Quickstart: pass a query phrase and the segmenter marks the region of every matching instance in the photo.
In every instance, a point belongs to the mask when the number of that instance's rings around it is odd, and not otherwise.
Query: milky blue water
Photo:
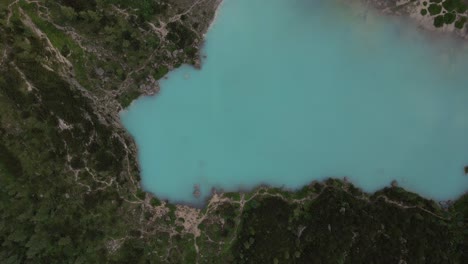
[[[178,202],[199,203],[209,195],[212,187],[232,190],[251,188],[262,183],[296,189],[314,180],[346,176],[359,187],[370,192],[389,185],[394,178],[403,187],[435,200],[454,199],[468,189],[468,178],[462,171],[468,160],[468,48],[448,36],[430,34],[399,18],[384,17],[358,5],[350,5],[331,0],[224,0],[215,23],[206,35],[205,56],[201,71],[186,65],[168,74],[167,79],[161,81],[162,90],[157,96],[140,98],[121,114],[122,121],[138,145],[143,187],[161,197]],[[202,197],[197,199],[192,195],[195,184],[200,185]]]

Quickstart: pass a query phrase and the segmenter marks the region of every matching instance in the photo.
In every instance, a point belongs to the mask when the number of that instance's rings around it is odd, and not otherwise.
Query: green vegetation
[[[467,7],[466,3],[462,0],[445,0],[442,4],[443,8],[449,12],[455,11],[458,13],[463,13],[467,11]]]
[[[65,34],[61,31],[48,22],[40,19],[32,5],[29,5],[22,3],[22,6],[27,13],[38,28],[47,35],[48,38],[54,46],[61,50],[62,55],[66,57],[71,60],[74,66],[74,72],[78,80],[86,87],[91,87],[91,85],[88,81],[86,65],[86,61],[84,59],[84,53],[82,49],[73,41]]]
[[[161,204],[160,200],[156,198],[152,198],[150,202],[152,206],[157,207],[155,206],[160,206]]]
[[[385,260],[396,263],[401,259],[409,263],[421,263],[429,259],[435,263],[460,263],[467,258],[463,243],[466,232],[468,205],[467,194],[445,209],[432,202],[399,188],[388,188],[370,195],[343,181],[330,179],[322,183],[313,183],[295,192],[265,187],[246,193],[230,193],[222,195],[220,200],[201,211],[164,202],[140,189],[135,146],[118,122],[118,111],[144,92],[143,88],[153,85],[173,67],[195,61],[201,34],[214,14],[214,9],[194,7],[191,15],[174,21],[170,19],[190,8],[192,1],[170,1],[70,0],[28,2],[22,0],[8,7],[14,1],[0,0],[0,130],[0,263],[279,263],[368,263]],[[159,21],[167,23],[165,36],[150,26],[161,27]],[[463,27],[467,19],[459,15],[454,25]],[[444,21],[446,14],[439,17]]]
[[[155,80],[156,79],[160,79],[166,75],[169,71],[169,69],[165,66],[160,66],[156,71],[154,75]]]
[[[169,5],[167,0],[162,1],[146,0],[131,1],[123,0],[104,0],[104,2],[108,4],[112,4],[124,9],[136,9],[136,14],[140,20],[144,20],[146,21],[152,18],[153,16],[158,15],[166,11]]]
[[[460,17],[455,23],[455,27],[459,29],[462,29],[464,26],[467,20],[467,18],[465,17]]]
[[[119,97],[118,102],[119,100],[120,105],[124,108],[125,108],[131,104],[131,102],[132,102],[136,99],[141,95],[141,92],[137,91],[130,91],[132,92],[128,92]]]
[[[459,0],[449,0],[441,1],[430,0],[431,3],[427,9],[422,9],[420,13],[424,16],[428,13],[432,16],[434,16],[434,20],[433,22],[434,26],[438,28],[443,26],[445,24],[449,25],[455,23],[455,27],[459,29],[463,28],[466,19],[465,15],[468,9],[467,1]],[[423,5],[426,6],[426,5],[423,1]]]
[[[370,263],[376,259],[390,263],[404,260],[409,263],[423,263],[430,259],[435,263],[459,263],[463,257],[464,244],[462,215],[466,216],[466,205],[461,201],[450,208],[447,217],[439,217],[445,214],[437,207],[422,205],[414,206],[416,201],[425,204],[430,202],[400,189],[388,188],[366,199],[358,198],[341,188],[326,186],[317,198],[303,203],[294,204],[277,197],[259,197],[249,202],[241,216],[242,220],[238,238],[234,245],[235,263]],[[388,204],[389,195],[402,200]],[[466,201],[466,195],[461,199]]]
[[[429,13],[431,16],[435,15],[440,14],[442,10],[442,6],[438,4],[430,4],[428,8]]]
[[[444,24],[444,15],[439,15],[435,17],[434,20],[433,25],[437,28],[442,27]]]
[[[454,23],[456,19],[456,15],[452,13],[447,13],[445,14],[444,15],[444,23],[446,24],[450,24]]]
[[[171,30],[167,36],[170,41],[176,44],[176,45],[179,49],[183,49],[188,47],[193,44],[193,40],[194,41],[196,37],[194,32],[179,22],[172,22],[167,25],[167,28]]]
[[[153,57],[163,65],[172,66],[174,58],[167,56],[166,46],[176,45],[168,40],[163,42],[140,18],[147,19],[146,9],[134,15],[132,9],[122,10],[130,15],[125,17],[103,1],[45,1],[33,2],[0,0],[0,9],[0,165],[0,263],[127,263],[147,259],[160,262],[191,262],[194,256],[193,235],[184,233],[179,226],[177,235],[168,236],[174,229],[175,207],[162,204],[157,198],[151,199],[149,204],[145,204],[146,194],[138,186],[139,179],[133,142],[117,122],[120,106],[126,106],[143,92],[138,88],[159,71],[151,65]],[[167,207],[171,221],[165,221],[166,214],[156,219],[152,210],[156,206]],[[178,54],[176,63],[190,62],[195,59],[183,52]],[[122,1],[121,4],[144,5],[142,1]],[[179,12],[178,8],[169,12],[167,17]],[[162,249],[157,255],[154,248]]]

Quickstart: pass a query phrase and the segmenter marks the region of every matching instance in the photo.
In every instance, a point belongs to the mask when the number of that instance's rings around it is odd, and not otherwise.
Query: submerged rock
[[[201,194],[200,187],[197,183],[195,186],[194,184],[194,188],[193,195],[195,198],[199,198]]]

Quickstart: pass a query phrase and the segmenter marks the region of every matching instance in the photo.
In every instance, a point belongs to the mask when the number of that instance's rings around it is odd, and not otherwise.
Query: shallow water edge
[[[181,71],[183,70],[185,73],[179,75],[179,76],[182,75],[185,77],[182,78],[186,79],[186,77],[185,76],[188,75],[189,81],[194,76],[190,76],[193,74],[191,73],[187,73],[189,69],[187,67],[183,67]],[[336,173],[332,174],[334,175],[328,175],[328,176],[337,177],[335,176],[341,177],[345,175],[346,175],[346,173],[340,172]],[[163,82],[169,81],[169,82],[173,81],[173,78],[181,78],[179,77],[171,77],[167,80],[163,80]],[[205,198],[209,193],[209,191],[207,191],[205,186],[204,194]],[[277,182],[273,183],[271,185],[275,186],[282,185]],[[325,175],[322,175],[321,179],[324,179],[328,177]],[[387,184],[390,184],[391,179],[392,178],[388,179]],[[207,60],[210,60],[210,54],[208,54]],[[173,74],[174,73],[170,73],[169,76],[172,76]],[[217,186],[217,184],[212,184],[212,186]],[[251,189],[253,188],[249,186],[247,189]],[[194,72],[193,75],[195,75],[198,73]],[[288,187],[291,189],[296,189],[294,188]],[[242,186],[237,188],[241,188],[242,190]],[[461,170],[463,168],[460,168],[460,172]],[[265,182],[269,182],[267,181],[262,181]],[[354,182],[352,178],[351,181],[353,181]],[[300,189],[300,187],[297,188]],[[228,189],[231,190],[231,188]],[[157,196],[162,196],[160,195],[159,195]]]

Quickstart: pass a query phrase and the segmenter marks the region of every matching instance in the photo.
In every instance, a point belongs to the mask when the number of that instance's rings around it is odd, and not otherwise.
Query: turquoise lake
[[[392,180],[397,180],[400,186],[435,200],[454,199],[468,190],[468,176],[464,175],[464,166],[468,164],[468,46],[449,36],[423,31],[402,18],[384,16],[360,5],[331,0],[224,0],[213,25],[207,34],[203,52],[206,56],[199,71],[187,65],[171,72],[161,82],[161,91],[157,96],[140,98],[121,114],[122,122],[137,142],[143,187],[147,190],[170,201],[199,204],[210,195],[212,187],[232,191],[252,188],[260,184],[296,189],[315,180],[346,177],[363,190],[371,192],[390,184]],[[202,196],[198,199],[193,196],[194,185],[200,185]]]

